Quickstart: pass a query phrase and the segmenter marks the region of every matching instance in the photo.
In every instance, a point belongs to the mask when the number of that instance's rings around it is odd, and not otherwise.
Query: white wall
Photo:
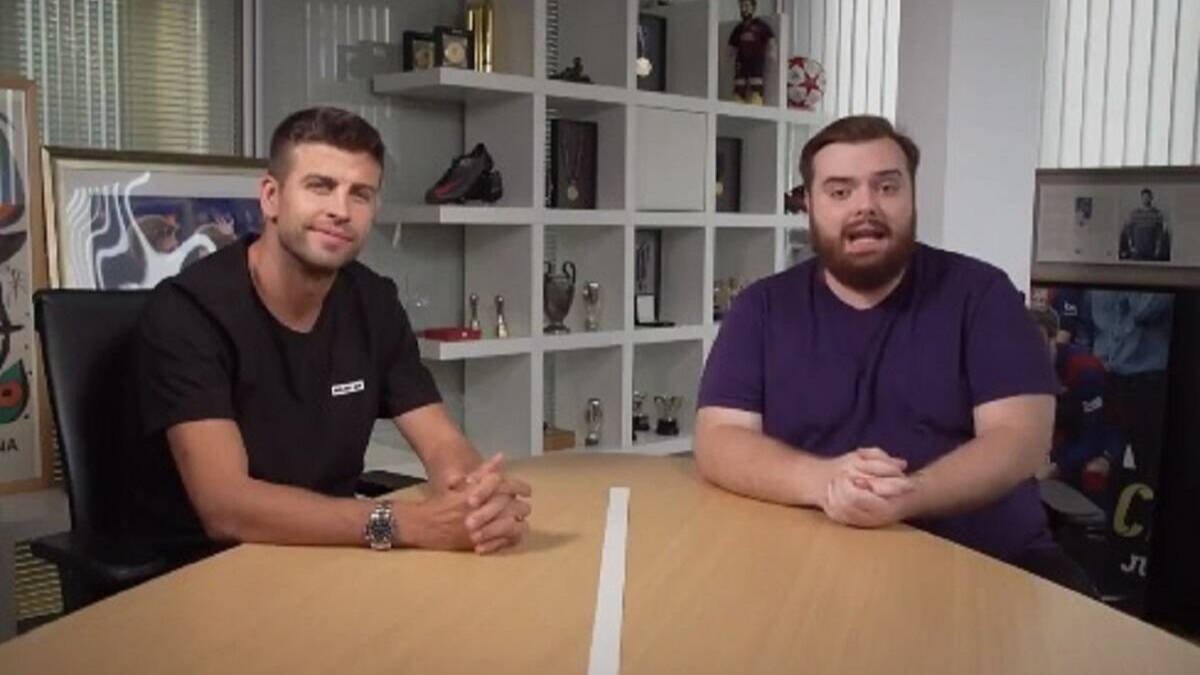
[[[986,260],[1006,271],[1020,291],[1028,289],[1031,260],[1034,178],[1040,143],[1039,125],[1047,0],[915,0],[902,3],[897,124],[911,133],[925,155],[918,181],[921,237],[924,241]]]

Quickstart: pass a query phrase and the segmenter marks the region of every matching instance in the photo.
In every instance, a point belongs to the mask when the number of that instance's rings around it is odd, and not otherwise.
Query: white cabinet
[[[516,457],[541,454],[543,423],[573,430],[581,448],[586,431],[584,412],[588,399],[600,398],[605,410],[599,449],[662,453],[689,449],[699,376],[718,326],[713,317],[713,282],[735,277],[743,284],[784,268],[789,229],[807,227],[803,216],[782,213],[790,166],[798,160],[786,139],[807,136],[827,122],[819,115],[787,109],[778,93],[787,40],[782,34],[768,72],[767,106],[749,106],[725,100],[718,70],[728,36],[718,22],[732,0],[685,0],[655,11],[666,17],[668,41],[666,92],[639,91],[634,72],[638,13],[636,0],[559,0],[556,26],[548,27],[546,0],[500,0],[497,4],[497,73],[439,70],[387,74],[374,78],[374,93],[462,117],[462,143],[439,156],[391,148],[401,162],[429,162],[444,170],[451,156],[485,142],[505,180],[506,195],[497,205],[436,206],[391,202],[381,211],[378,228],[396,227],[399,248],[411,242],[440,256],[456,251],[442,266],[422,259],[420,270],[442,270],[415,285],[463,290],[450,312],[464,325],[469,317],[467,294],[480,294],[480,319],[488,336],[478,342],[440,343],[422,339],[420,346],[451,408],[471,438],[484,452],[503,451]],[[595,122],[598,131],[596,210],[553,209],[545,206],[549,123],[553,118]],[[673,327],[639,327],[634,322],[635,242],[641,230],[657,230],[660,247],[659,315]],[[545,260],[575,263],[578,284],[565,335],[544,335],[542,271]],[[741,212],[715,212],[716,137],[741,139]],[[633,436],[632,405],[634,389],[648,395],[644,408],[655,426],[654,395],[683,396],[679,437]],[[593,85],[547,79],[548,53],[557,53],[561,66],[580,56]],[[599,331],[585,332],[581,286],[589,280],[601,284]],[[504,295],[509,339],[493,338],[496,294]],[[557,49],[547,49],[548,35],[558,35]],[[439,235],[451,244],[429,245]],[[424,327],[410,306],[416,329]],[[790,25],[775,15],[772,26]]]

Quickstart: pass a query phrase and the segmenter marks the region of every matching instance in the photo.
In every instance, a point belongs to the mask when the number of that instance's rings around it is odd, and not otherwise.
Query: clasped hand
[[[902,521],[908,516],[909,498],[917,486],[914,479],[905,473],[906,460],[889,455],[878,447],[859,449],[841,456],[827,460],[828,476],[824,498],[819,505],[832,520],[851,526],[867,528],[881,527]]]

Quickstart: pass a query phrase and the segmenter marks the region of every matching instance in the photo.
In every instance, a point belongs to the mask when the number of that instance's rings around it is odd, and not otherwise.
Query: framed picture
[[[249,233],[261,231],[262,217],[258,199],[258,185],[267,165],[264,159],[87,150],[49,147],[43,152],[47,187],[47,231],[50,283],[58,288],[127,289],[151,288],[195,261]]]
[[[598,125],[593,122],[556,119],[551,121],[550,206],[554,208],[581,209],[596,209],[597,187],[597,167]]]
[[[1034,223],[1034,279],[1045,281],[1147,285],[1200,285],[1200,167],[1041,170],[1037,171]]]
[[[444,26],[437,26],[434,31],[435,53],[435,66],[440,67],[448,67],[466,69],[472,69],[474,65],[472,31]]]
[[[650,91],[666,91],[666,57],[667,21],[665,17],[639,12],[638,19],[637,46],[635,69],[638,89]]]
[[[436,48],[433,34],[415,31],[403,31],[403,71],[431,69],[435,67],[435,59]]]
[[[737,212],[741,211],[740,191],[742,148],[742,140],[734,137],[717,137],[716,142],[716,165],[715,206],[717,212]]]
[[[635,307],[635,325],[655,325],[658,321],[658,304],[661,291],[661,249],[662,231],[657,229],[637,229],[635,236],[635,272],[634,285]]]
[[[0,493],[33,490],[49,486],[53,471],[53,445],[50,414],[39,361],[32,305],[32,291],[46,285],[48,273],[41,196],[41,179],[35,83],[24,79],[0,76]]]

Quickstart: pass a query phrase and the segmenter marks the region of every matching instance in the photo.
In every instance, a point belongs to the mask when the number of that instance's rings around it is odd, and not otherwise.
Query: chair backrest
[[[57,427],[72,520],[72,529],[118,533],[126,500],[123,462],[128,444],[138,442],[140,435],[135,427],[136,391],[134,387],[136,326],[150,291],[62,290],[42,290],[34,294],[35,323],[42,347],[54,419]]]

